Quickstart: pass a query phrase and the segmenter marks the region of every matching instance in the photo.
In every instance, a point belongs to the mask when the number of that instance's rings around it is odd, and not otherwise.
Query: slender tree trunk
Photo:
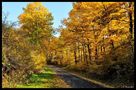
[[[95,46],[95,60],[99,59],[98,58],[98,54],[97,53],[98,49],[97,51],[97,46]]]
[[[88,64],[87,53],[87,45],[85,45],[85,59],[87,66]]]
[[[81,58],[81,63],[83,61],[82,58],[82,48],[81,46],[80,54]]]
[[[79,41],[78,44],[78,60],[80,60],[80,50]]]
[[[77,60],[76,49],[74,49],[74,52],[75,64],[77,64]]]
[[[129,11],[128,13],[129,17],[129,30],[132,37],[133,30],[133,26],[132,19],[132,12]],[[129,2],[129,8],[131,8],[132,4],[132,2]]]
[[[97,47],[97,55],[99,58],[99,52],[100,52],[99,48],[99,44]]]
[[[114,43],[112,39],[111,42],[112,49],[114,49]]]
[[[102,50],[103,46],[101,44],[100,49],[100,54],[102,54]]]
[[[104,45],[103,47],[103,51],[105,54],[106,49]]]
[[[85,49],[84,44],[82,44],[83,50],[83,61],[86,62],[85,59]]]
[[[69,63],[69,51],[67,47],[66,53],[67,63],[68,65]]]
[[[132,42],[133,33],[133,29],[132,16],[132,12],[130,11],[128,11],[129,19],[129,30],[130,34],[129,38],[132,49],[132,52],[134,52]],[[129,2],[129,8],[133,7],[132,6],[132,2]]]
[[[88,43],[87,46],[88,52],[89,62],[91,62],[91,50],[90,46],[89,39],[87,39]]]
[[[91,51],[90,46],[91,45],[87,44],[88,52],[89,60],[91,63]]]

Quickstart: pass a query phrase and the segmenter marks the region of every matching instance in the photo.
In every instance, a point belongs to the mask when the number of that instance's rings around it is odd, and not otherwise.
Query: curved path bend
[[[73,75],[69,72],[59,67],[51,65],[48,65],[49,68],[53,69],[56,73],[56,75],[60,77],[62,79],[69,85],[72,87],[70,88],[104,88],[91,82],[83,79],[74,75]]]

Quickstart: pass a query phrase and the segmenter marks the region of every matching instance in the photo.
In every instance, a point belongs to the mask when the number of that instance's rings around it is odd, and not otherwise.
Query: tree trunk
[[[77,60],[76,49],[74,49],[74,52],[75,64],[77,64]]]
[[[129,11],[128,13],[129,17],[129,27],[130,25],[129,29],[131,36],[133,32],[133,28],[132,19],[132,12]],[[129,8],[131,8],[132,2],[129,2]]]
[[[87,66],[88,64],[87,53],[87,46],[85,44],[85,59]]]
[[[91,51],[90,46],[91,45],[87,44],[88,52],[89,57],[89,61],[91,61]]]
[[[97,51],[97,46],[95,46],[95,60],[99,59],[98,58],[98,54],[97,53],[98,49]]]
[[[83,50],[83,61],[86,62],[86,61],[85,58],[86,60],[85,55],[85,49],[84,44],[82,44]]]
[[[80,51],[81,63],[82,61],[82,46]]]
[[[80,59],[80,53],[79,42],[78,43],[78,62]]]
[[[129,19],[129,27],[130,37],[129,35],[130,44],[132,48],[132,52],[134,52],[132,42],[133,33],[133,29],[132,16],[132,12],[130,11],[128,11]],[[129,8],[133,7],[132,6],[132,2],[129,2]]]

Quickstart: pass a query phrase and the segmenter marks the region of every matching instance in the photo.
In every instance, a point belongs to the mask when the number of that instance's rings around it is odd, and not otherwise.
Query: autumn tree
[[[43,65],[44,67],[44,65],[46,61],[44,60],[48,59],[48,56],[46,52],[48,52],[48,50],[44,42],[48,41],[47,42],[49,43],[52,36],[53,29],[52,26],[53,23],[52,22],[53,18],[51,14],[48,10],[48,9],[43,6],[42,3],[38,2],[33,2],[35,3],[31,3],[26,6],[26,8],[23,8],[23,12],[24,11],[18,18],[19,18],[19,21],[21,25],[21,29],[25,30],[24,31],[24,37],[28,39],[29,40],[31,44],[34,48],[31,54],[34,59],[35,64],[38,65],[37,68],[38,69],[37,72]],[[42,59],[39,59],[40,58]]]
[[[46,39],[52,35],[52,33],[53,29],[51,25],[53,24],[52,22],[53,18],[51,14],[48,10],[48,9],[43,6],[42,3],[38,2],[36,2],[28,4],[26,8],[23,8],[23,12],[24,11],[18,18],[19,18],[20,25],[21,23],[21,28],[23,28],[26,32],[26,34],[29,40],[34,44],[39,44],[45,39]]]
[[[133,42],[132,40],[134,28],[133,29],[134,23],[133,21],[134,17],[133,11],[134,6],[133,2],[90,2],[77,2],[73,3],[73,8],[69,13],[69,17],[63,20],[63,24],[66,28],[60,29],[61,33],[60,39],[65,43],[62,50],[65,48],[66,49],[70,48],[72,52],[71,53],[71,61],[75,61],[70,63],[71,67],[75,67],[76,69],[88,71],[88,72],[98,74],[102,76],[113,74],[113,77],[119,78],[126,75],[122,74],[124,69],[125,71],[126,69],[126,73],[129,72],[128,77],[133,77],[133,47]]]

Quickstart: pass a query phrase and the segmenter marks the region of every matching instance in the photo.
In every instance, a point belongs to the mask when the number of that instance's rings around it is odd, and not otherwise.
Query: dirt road
[[[102,88],[102,87],[93,83],[83,79],[71,74],[65,70],[59,67],[51,65],[48,65],[48,67],[54,70],[59,77],[63,79],[63,80],[73,88]]]

